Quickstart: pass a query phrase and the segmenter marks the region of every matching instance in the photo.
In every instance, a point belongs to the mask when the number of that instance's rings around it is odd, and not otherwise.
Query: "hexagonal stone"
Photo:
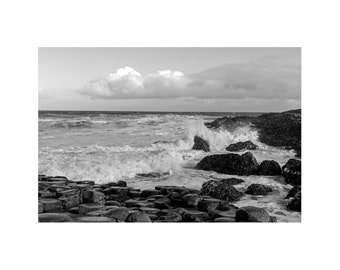
[[[67,222],[72,221],[71,217],[65,214],[59,213],[41,213],[43,214],[39,214],[38,217],[39,222]]]
[[[90,203],[92,204],[83,204],[79,205],[79,214],[85,214],[90,212],[99,210],[103,208],[105,206],[100,204]]]
[[[185,203],[186,205],[190,207],[194,207],[198,205],[198,204],[201,199],[201,197],[197,194],[187,194],[183,196],[182,199]]]
[[[220,200],[211,198],[207,199],[205,199],[201,200],[198,204],[198,208],[200,211],[211,212],[218,208],[220,203]]]
[[[39,199],[39,203],[40,201],[43,205],[44,209],[45,212],[49,212],[58,210],[62,208],[62,202],[60,200],[54,199],[45,198],[43,199]]]
[[[149,217],[146,213],[142,212],[133,212],[128,216],[127,221],[130,222],[151,222],[150,218]]]
[[[117,221],[113,219],[108,217],[98,216],[85,216],[87,217],[83,217],[77,218],[77,221],[82,222],[115,222]]]

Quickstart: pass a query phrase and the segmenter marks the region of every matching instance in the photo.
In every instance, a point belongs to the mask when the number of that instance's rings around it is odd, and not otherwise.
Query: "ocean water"
[[[289,158],[294,158],[295,154],[293,150],[290,151],[268,146],[259,142],[257,131],[244,126],[232,131],[225,130],[217,131],[206,128],[204,123],[226,115],[230,116],[243,115],[259,115],[252,113],[201,113],[109,112],[39,111],[39,173],[49,175],[62,175],[67,177],[71,180],[93,180],[97,183],[103,183],[120,180],[126,180],[129,186],[143,189],[152,188],[157,185],[177,185],[200,189],[203,182],[216,178],[225,178],[233,176],[198,170],[194,167],[204,156],[219,153],[226,153],[225,147],[232,143],[240,141],[250,140],[259,145],[259,149],[252,152],[258,161],[273,159],[283,166]],[[286,202],[284,198],[291,187],[285,184],[282,176],[235,176],[246,181],[236,186],[239,190],[243,191],[252,183],[261,183],[272,187],[275,191],[270,195],[254,198],[248,194],[238,202],[233,204],[239,206],[251,205],[265,208],[281,222],[301,221],[300,213],[286,210]],[[193,145],[193,139],[196,134],[208,141],[211,149],[210,153],[190,149]],[[154,177],[144,177],[137,174],[154,173]]]

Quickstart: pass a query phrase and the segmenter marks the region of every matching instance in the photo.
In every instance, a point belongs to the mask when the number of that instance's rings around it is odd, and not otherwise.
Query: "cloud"
[[[301,95],[301,84],[300,80],[301,72],[300,61],[293,62],[283,58],[278,57],[274,58],[262,58],[256,61],[231,64],[206,70],[199,73],[186,75],[179,71],[164,70],[151,74],[143,75],[137,71],[130,67],[121,68],[116,71],[94,80],[90,82],[82,88],[81,93],[94,99],[134,99],[157,98],[165,99],[170,98],[180,98],[191,97],[201,99],[212,99],[216,98],[231,99],[256,98],[267,99],[299,99]]]

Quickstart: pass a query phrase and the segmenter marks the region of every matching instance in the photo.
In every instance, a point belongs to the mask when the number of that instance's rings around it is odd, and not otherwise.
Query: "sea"
[[[209,180],[233,177],[241,178],[246,181],[234,187],[243,192],[251,183],[258,183],[270,186],[275,191],[266,196],[256,196],[246,195],[239,201],[233,204],[239,207],[251,205],[264,208],[280,222],[301,222],[301,216],[300,212],[290,211],[286,209],[287,202],[284,198],[291,187],[285,183],[282,176],[240,176],[226,175],[209,171],[196,170],[195,166],[204,157],[212,154],[227,153],[225,147],[232,143],[250,140],[259,146],[258,150],[251,151],[259,163],[263,160],[275,160],[282,166],[291,158],[295,158],[295,151],[268,146],[258,141],[258,132],[249,126],[244,126],[231,130],[216,130],[208,129],[204,124],[220,117],[227,116],[233,117],[243,115],[256,116],[262,113],[226,113],[204,112],[153,112],[77,111],[38,111],[39,125],[39,173],[51,176],[65,176],[71,180],[93,180],[97,183],[104,183],[121,180],[127,181],[128,186],[143,189],[153,188],[158,185],[174,185],[200,189],[203,183]],[[193,142],[196,135],[201,137],[209,143],[211,152],[192,150]]]

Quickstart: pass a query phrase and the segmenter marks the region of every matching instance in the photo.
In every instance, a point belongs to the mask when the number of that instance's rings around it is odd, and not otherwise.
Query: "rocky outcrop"
[[[207,156],[202,159],[196,166],[199,169],[209,171],[214,171],[219,173],[237,175],[247,175],[256,174],[259,166],[254,156],[250,152],[244,153],[246,154],[240,155],[231,153],[229,154],[222,154]]]
[[[227,151],[236,152],[244,150],[255,150],[259,147],[250,141],[246,141],[244,142],[239,142],[232,144],[231,144],[227,147],[226,148]]]
[[[281,175],[281,168],[278,162],[277,162],[273,160],[265,160],[260,163],[258,173],[260,175]]]
[[[296,159],[289,159],[286,164],[282,167],[282,175],[284,176],[286,184],[287,183],[295,186],[296,185],[301,186],[301,161]]]
[[[194,138],[194,144],[192,148],[194,150],[202,150],[209,153],[210,149],[208,142],[201,138],[202,137],[196,136]]]
[[[290,199],[287,205],[287,208],[294,211],[298,211],[301,212],[301,191],[297,192],[294,196],[293,199]]]
[[[206,195],[217,199],[224,200],[228,202],[238,201],[244,194],[231,185],[230,186],[227,182],[216,180],[210,180],[202,184],[201,193],[202,195]]]
[[[273,191],[272,188],[269,187],[261,184],[251,184],[247,189],[245,193],[247,194],[254,195],[267,195],[268,193]]]
[[[288,199],[293,197],[299,192],[301,192],[301,186],[294,186],[288,193],[286,197],[284,198]]]
[[[267,113],[254,117],[249,116],[227,117],[219,118],[210,123],[204,123],[207,127],[216,129],[219,128],[226,129],[232,132],[236,127],[246,126],[250,126],[258,131],[259,137],[259,141],[268,145],[278,147],[284,147],[287,149],[295,149],[297,156],[301,156],[301,109],[293,110],[280,113]]]
[[[235,218],[236,222],[273,222],[274,220],[265,209],[252,206],[247,206],[241,208],[237,210]]]

